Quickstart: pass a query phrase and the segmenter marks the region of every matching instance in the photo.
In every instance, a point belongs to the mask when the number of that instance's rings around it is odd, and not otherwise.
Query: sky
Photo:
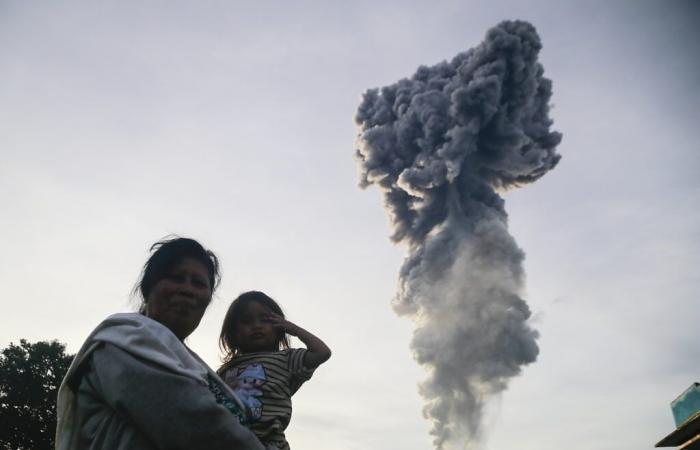
[[[286,434],[293,448],[343,450],[375,448],[422,450],[433,448],[416,386],[426,375],[408,350],[414,324],[395,315],[390,307],[405,249],[390,243],[389,221],[376,188],[360,189],[354,153],[357,130],[353,118],[363,92],[411,76],[420,64],[436,64],[480,43],[487,29],[507,18],[532,21],[544,42],[540,60],[553,84],[552,127],[563,134],[560,165],[534,184],[504,193],[510,232],[526,254],[527,301],[533,311],[531,325],[539,331],[540,357],[487,406],[483,449],[646,450],[675,428],[668,403],[700,376],[700,342],[697,338],[700,249],[700,153],[695,135],[700,118],[699,4],[692,1],[387,1],[325,2],[149,1],[43,1],[0,0],[0,246],[0,284],[3,288],[0,343],[58,339],[74,353],[91,330],[109,314],[136,308],[131,292],[152,243],[171,233],[193,237],[216,252],[222,262],[223,280],[204,319],[187,343],[215,368],[219,363],[218,332],[227,306],[242,290],[261,289],[279,301],[290,319],[326,340],[334,355],[294,397],[294,416]]]

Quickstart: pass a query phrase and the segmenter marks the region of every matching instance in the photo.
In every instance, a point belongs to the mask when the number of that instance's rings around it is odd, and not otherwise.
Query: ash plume
[[[483,407],[488,398],[506,389],[509,379],[519,374],[523,365],[534,362],[538,356],[537,332],[527,324],[531,313],[521,295],[524,287],[523,253],[509,233],[504,201],[497,191],[533,182],[555,167],[561,157],[555,151],[562,135],[549,129],[552,123],[548,115],[551,85],[537,59],[541,44],[534,26],[524,21],[505,21],[488,31],[482,44],[432,67],[421,66],[412,77],[365,93],[355,118],[359,129],[356,156],[360,169],[361,187],[376,185],[382,190],[393,228],[392,241],[407,245],[408,253],[399,274],[399,288],[392,304],[397,314],[410,317],[417,323],[411,345],[416,360],[428,370],[428,378],[418,387],[426,402],[423,413],[433,424],[431,432],[437,449],[472,448],[478,441]]]

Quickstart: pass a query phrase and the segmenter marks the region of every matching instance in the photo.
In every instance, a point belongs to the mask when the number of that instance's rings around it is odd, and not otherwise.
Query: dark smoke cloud
[[[436,448],[463,448],[474,444],[479,434],[484,401],[507,388],[508,379],[519,374],[523,365],[534,362],[538,354],[537,333],[527,323],[531,311],[521,296],[524,280],[522,264],[524,255],[508,232],[504,201],[497,191],[533,182],[555,166],[561,157],[554,150],[561,140],[560,133],[550,131],[549,105],[551,86],[536,58],[542,45],[534,27],[525,21],[503,22],[487,32],[483,44],[432,67],[420,67],[410,79],[403,79],[393,85],[366,91],[355,119],[360,128],[356,157],[360,167],[362,188],[374,184],[381,187],[393,227],[392,240],[407,245],[409,252],[399,274],[399,290],[393,304],[397,313],[413,318],[417,325],[411,344],[416,360],[428,369],[429,377],[419,388],[426,401],[424,413],[432,422]]]

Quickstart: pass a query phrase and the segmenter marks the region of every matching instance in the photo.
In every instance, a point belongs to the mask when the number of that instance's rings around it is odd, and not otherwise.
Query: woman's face
[[[191,258],[185,258],[179,263],[175,265],[168,275],[157,282],[153,287],[146,301],[146,315],[168,327],[179,339],[183,340],[196,329],[212,297],[212,288],[210,284],[207,268],[198,260]]]

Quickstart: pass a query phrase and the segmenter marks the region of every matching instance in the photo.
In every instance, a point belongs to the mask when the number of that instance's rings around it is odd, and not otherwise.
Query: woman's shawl
[[[77,384],[74,379],[83,363],[89,359],[93,351],[103,343],[111,344],[141,359],[155,364],[175,374],[184,376],[208,388],[210,379],[220,384],[221,390],[230,396],[243,410],[244,406],[230,388],[193,352],[186,347],[168,328],[156,321],[137,313],[120,313],[108,317],[92,332],[76,355],[59,389],[57,407],[56,450],[78,450],[79,426],[77,416]]]

